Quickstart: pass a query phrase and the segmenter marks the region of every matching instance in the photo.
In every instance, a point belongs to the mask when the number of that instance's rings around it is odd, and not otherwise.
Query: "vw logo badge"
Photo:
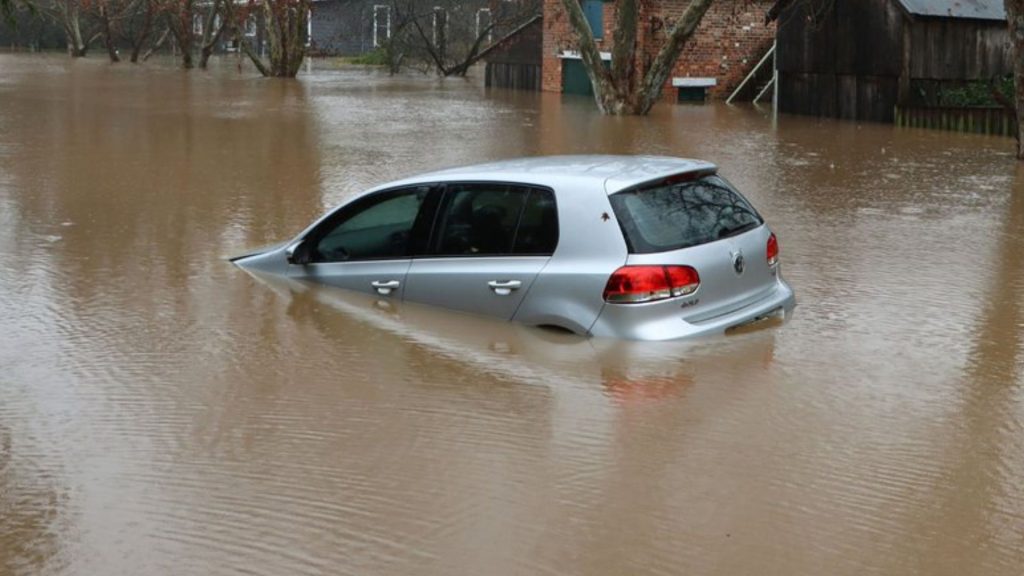
[[[733,268],[737,275],[742,275],[745,269],[745,261],[742,252],[736,252],[733,256]]]

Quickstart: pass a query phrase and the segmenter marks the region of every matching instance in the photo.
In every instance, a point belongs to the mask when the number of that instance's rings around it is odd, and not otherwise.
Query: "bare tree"
[[[0,0],[0,16],[6,25],[13,27],[16,25],[15,18],[15,13],[17,6],[14,0]]]
[[[120,62],[118,46],[122,39],[122,31],[126,21],[130,20],[133,14],[143,9],[146,0],[85,0],[82,6],[88,10],[89,17],[94,21],[109,58],[112,63]]]
[[[131,11],[125,16],[121,29],[123,38],[131,47],[130,62],[138,63],[142,50],[152,33],[154,24],[158,15],[156,0],[139,0],[136,4],[136,9]]]
[[[239,45],[240,50],[247,55],[262,75],[287,78],[295,78],[306,55],[309,17],[313,0],[249,0],[246,5],[239,7],[228,1],[224,2],[225,10],[231,20],[229,25],[234,39]],[[265,63],[245,37],[244,31],[245,19],[257,13],[261,13],[265,20],[269,47],[269,62]]]
[[[593,87],[597,104],[602,113],[617,115],[646,115],[658,99],[676,61],[707,11],[714,0],[691,0],[682,15],[671,27],[659,51],[650,64],[644,66],[637,40],[642,0],[617,0],[615,27],[610,68],[605,67],[579,0],[561,0],[571,28],[575,33],[580,57]]]
[[[221,14],[221,7],[224,3],[234,1],[232,0],[213,0],[207,9],[207,13],[204,21],[202,33],[199,67],[205,70],[216,46],[220,41],[228,24],[228,18]]]
[[[167,27],[181,52],[183,69],[190,69],[194,67],[193,50],[194,52],[195,38],[194,28],[195,22],[195,0],[165,0],[163,10]]]
[[[541,17],[542,6],[539,0],[520,0],[515,2],[484,0],[437,0],[431,4],[407,0],[405,11],[409,16],[410,30],[413,37],[410,44],[417,44],[423,58],[432,64],[440,76],[464,76],[470,68],[494,50],[505,45],[525,28]]]
[[[156,41],[142,54],[141,59],[142,63],[146,61],[156,52],[162,48],[171,35],[171,31],[169,27],[166,27]]]
[[[63,29],[67,44],[67,52],[72,58],[84,57],[93,43],[102,36],[102,31],[94,30],[87,17],[88,13],[88,6],[83,4],[83,0],[51,0],[48,4],[36,6],[40,12],[47,18]]]

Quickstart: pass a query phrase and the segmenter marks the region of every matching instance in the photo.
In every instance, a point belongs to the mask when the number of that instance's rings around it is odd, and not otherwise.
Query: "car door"
[[[553,191],[547,189],[504,183],[455,183],[446,186],[438,210],[427,253],[413,260],[408,272],[404,299],[482,315],[511,319],[537,276],[549,260],[557,242],[557,216]]]
[[[431,186],[413,186],[380,192],[361,198],[341,208],[310,233],[303,242],[308,245],[310,261],[296,276],[347,289],[401,300],[412,255],[425,246],[433,216],[432,207],[437,201],[431,201]]]

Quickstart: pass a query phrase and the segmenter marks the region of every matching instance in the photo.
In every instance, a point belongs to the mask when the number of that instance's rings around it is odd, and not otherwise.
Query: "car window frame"
[[[312,257],[318,256],[316,245],[339,226],[358,214],[376,205],[409,192],[427,188],[427,196],[420,205],[410,230],[408,254],[400,256],[361,258],[352,258],[344,260],[325,260],[313,259],[309,264],[340,264],[353,262],[396,261],[412,259],[424,251],[428,244],[443,186],[436,183],[420,183],[398,186],[362,195],[339,207],[335,211],[325,218],[301,240],[307,245]]]
[[[558,248],[561,230],[557,195],[553,188],[541,185],[510,181],[490,180],[468,180],[464,181],[447,181],[440,184],[429,237],[425,245],[427,250],[415,258],[448,259],[481,258],[510,258],[514,257],[525,258],[550,258]],[[517,216],[511,245],[514,251],[524,213],[532,192],[537,191],[549,193],[554,204],[555,216],[555,237],[554,246],[549,253],[517,253],[513,252],[496,254],[445,254],[437,252],[437,245],[440,240],[440,231],[442,213],[450,204],[452,200],[451,188],[459,186],[511,186],[526,189],[528,192]]]

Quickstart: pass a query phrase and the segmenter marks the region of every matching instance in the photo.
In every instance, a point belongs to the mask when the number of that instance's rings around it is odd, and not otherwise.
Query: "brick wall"
[[[774,0],[717,0],[707,12],[696,32],[691,38],[674,66],[672,77],[712,77],[717,79],[718,85],[709,91],[711,97],[726,98],[769,48],[775,36],[775,24],[765,25],[764,16]],[[544,0],[544,23],[542,88],[547,91],[561,92],[562,86],[562,64],[558,54],[564,50],[576,50],[576,43],[560,0]],[[653,59],[662,45],[671,25],[683,12],[689,0],[646,0],[641,10],[641,28],[637,33],[641,48],[637,66]],[[615,2],[607,2],[604,7],[604,38],[597,43],[601,51],[611,51],[615,20]],[[669,78],[663,91],[663,99],[671,100],[676,97]]]

